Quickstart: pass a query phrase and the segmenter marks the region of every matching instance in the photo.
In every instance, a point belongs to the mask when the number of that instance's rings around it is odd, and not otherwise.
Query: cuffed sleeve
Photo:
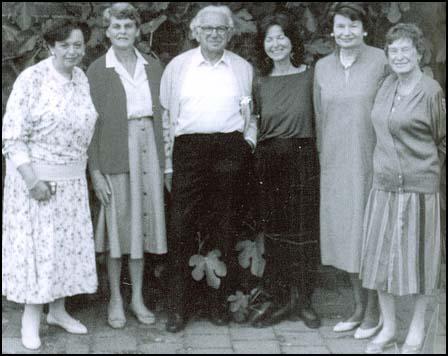
[[[6,108],[6,112],[3,118],[2,135],[2,152],[6,159],[12,162],[15,167],[31,162],[31,158],[28,144],[30,136],[32,132],[32,126],[30,114],[30,103],[32,96],[30,81],[32,80],[29,69],[20,74],[13,86],[13,89],[9,97]]]

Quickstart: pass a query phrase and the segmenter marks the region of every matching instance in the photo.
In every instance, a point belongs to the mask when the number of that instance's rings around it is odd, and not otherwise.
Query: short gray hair
[[[221,14],[225,16],[227,20],[227,24],[229,28],[233,29],[234,28],[234,24],[233,17],[231,10],[226,6],[220,6],[210,5],[201,9],[192,20],[190,24],[190,28],[193,33],[194,33],[195,29],[201,25],[201,21],[203,17],[210,13]]]
[[[106,8],[103,13],[103,23],[104,27],[109,27],[111,21],[111,17],[114,17],[118,19],[129,19],[133,20],[138,28],[141,24],[141,19],[138,10],[134,6],[129,3],[123,2],[119,2],[114,4],[110,7]]]

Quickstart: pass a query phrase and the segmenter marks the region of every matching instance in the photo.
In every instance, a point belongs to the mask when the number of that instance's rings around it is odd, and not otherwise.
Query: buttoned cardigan
[[[114,68],[106,68],[105,54],[91,64],[87,72],[93,102],[99,115],[94,135],[88,151],[90,171],[99,170],[104,174],[120,174],[129,172],[128,125],[126,94],[122,83]],[[155,138],[160,166],[163,173],[165,160],[164,154],[163,133],[161,114],[161,108],[159,99],[160,85],[163,68],[159,61],[151,57],[142,55],[148,63],[145,67],[153,103],[153,119]]]
[[[409,95],[402,98],[399,104],[394,106],[394,99],[398,84],[398,77],[394,73],[386,79],[377,94],[372,112],[372,118],[377,140],[374,152],[373,163],[374,167],[373,188],[381,190],[399,192],[435,193],[439,191],[440,176],[441,172],[440,159],[446,155],[446,113],[443,104],[444,93],[441,87],[435,80],[423,74],[421,79]]]

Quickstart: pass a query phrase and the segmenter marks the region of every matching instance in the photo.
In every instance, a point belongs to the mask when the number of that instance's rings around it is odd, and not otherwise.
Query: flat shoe
[[[154,314],[150,313],[151,314],[146,314],[138,313],[131,307],[130,309],[133,314],[141,324],[150,325],[155,323],[155,318]]]
[[[374,328],[363,329],[360,327],[358,327],[354,335],[354,338],[357,339],[365,339],[369,338],[373,336],[382,328],[383,322],[382,317],[380,317],[379,321],[377,326],[373,327]]]
[[[423,346],[423,343],[422,343],[418,345],[410,345],[406,343],[404,343],[401,350],[401,354],[420,354],[422,350]]]
[[[75,319],[73,319],[69,322],[64,322],[58,319],[51,314],[49,313],[47,316],[47,324],[52,325],[58,326],[62,328],[68,332],[74,334],[87,334],[87,329],[82,323]]]
[[[344,321],[336,324],[333,329],[334,332],[343,332],[350,331],[354,329],[360,325],[361,324],[360,320],[359,322],[344,322]]]
[[[367,354],[378,354],[382,353],[387,349],[393,347],[396,343],[395,337],[391,339],[384,342],[377,343],[373,342],[373,341],[368,344],[365,350],[366,355]]]
[[[41,341],[39,337],[40,336],[30,336],[24,335],[24,332],[22,328],[21,333],[21,340],[24,347],[31,350],[36,350],[40,348],[41,346]]]
[[[107,321],[109,326],[114,329],[120,329],[124,328],[126,324],[126,320],[124,319],[113,319],[109,317],[108,317]]]

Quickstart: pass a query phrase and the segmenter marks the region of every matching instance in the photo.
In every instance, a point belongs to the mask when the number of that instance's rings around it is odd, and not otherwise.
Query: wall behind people
[[[83,63],[84,69],[94,60],[104,53],[109,46],[102,27],[101,14],[103,9],[109,6],[111,2],[31,2],[2,2],[2,116],[13,84],[18,74],[27,67],[34,64],[47,56],[47,52],[40,35],[42,29],[48,27],[54,18],[67,17],[76,17],[86,21],[92,29],[92,34],[87,44],[87,52]],[[333,41],[330,37],[325,19],[330,3],[324,2],[265,2],[261,4],[253,2],[223,2],[234,12],[237,32],[232,41],[230,49],[253,63],[255,54],[256,21],[268,14],[280,10],[285,10],[296,15],[302,32],[301,37],[305,39],[305,62],[311,64],[333,50]],[[372,2],[366,4],[372,27],[366,41],[370,45],[383,48],[385,32],[394,24],[400,22],[413,22],[423,29],[427,51],[424,59],[425,71],[435,77],[444,89],[446,84],[446,2]],[[177,54],[194,46],[188,26],[193,16],[204,3],[196,2],[135,2],[142,16],[142,34],[137,46],[140,51],[156,56],[166,63]],[[2,178],[4,178],[4,162],[2,162]]]

